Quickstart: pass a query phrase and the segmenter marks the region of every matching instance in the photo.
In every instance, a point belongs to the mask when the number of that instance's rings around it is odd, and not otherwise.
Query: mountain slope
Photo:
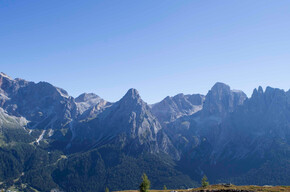
[[[283,90],[267,87],[265,91],[260,87],[254,90],[250,99],[241,91],[232,90],[228,85],[217,82],[205,96],[199,94],[187,95],[179,94],[173,97],[167,97],[160,102],[150,106],[142,100],[136,89],[130,89],[119,101],[112,103],[106,101],[93,93],[85,93],[76,98],[70,97],[66,91],[45,82],[34,83],[20,79],[13,79],[1,72],[0,77],[0,159],[1,165],[0,182],[18,184],[22,182],[38,190],[47,191],[54,187],[61,188],[66,191],[102,191],[106,185],[115,190],[137,187],[140,175],[146,172],[152,180],[152,185],[157,188],[161,188],[165,184],[174,188],[181,188],[194,186],[205,173],[212,182],[223,182],[228,181],[237,184],[258,184],[289,185],[289,181],[290,137],[290,90],[286,92]]]
[[[74,145],[78,145],[82,143],[87,146],[94,147],[110,143],[122,146],[123,150],[130,154],[138,154],[144,152],[155,153],[164,152],[178,158],[178,153],[174,148],[164,132],[161,131],[162,127],[156,118],[152,115],[150,107],[142,100],[137,90],[131,88],[122,99],[108,107],[95,118],[88,121],[79,123],[76,127],[76,137],[73,143]]]

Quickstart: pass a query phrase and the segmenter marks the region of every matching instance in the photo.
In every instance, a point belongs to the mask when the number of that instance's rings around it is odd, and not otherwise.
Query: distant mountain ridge
[[[153,186],[161,187],[165,184],[174,188],[181,188],[193,186],[205,173],[212,182],[229,181],[238,184],[260,184],[289,185],[290,174],[290,91],[267,87],[265,91],[260,87],[254,90],[252,95],[249,99],[244,92],[231,89],[228,85],[218,82],[209,91],[206,95],[197,94],[187,95],[181,94],[171,97],[167,97],[158,103],[151,105],[144,102],[136,89],[129,89],[125,95],[118,101],[113,103],[106,101],[93,93],[84,93],[75,98],[69,96],[67,92],[46,82],[35,83],[19,79],[14,79],[0,72],[0,161],[3,165],[2,170],[12,166],[11,170],[0,172],[0,182],[19,177],[31,186],[46,191],[52,186],[58,187],[68,191],[102,191],[106,185],[113,190],[127,189],[136,187],[134,183],[129,181],[141,176],[142,172],[148,172],[149,176],[154,177]],[[79,181],[87,181],[93,185],[89,189]],[[51,183],[47,185],[40,182],[44,178]],[[126,175],[127,181],[122,181],[122,175]],[[42,177],[33,178],[36,173]],[[172,182],[171,175],[177,182]],[[66,183],[72,179],[73,183]],[[39,155],[35,156],[36,151]]]
[[[173,121],[178,118],[185,115],[190,115],[195,113],[202,109],[205,96],[199,94],[187,95],[181,94],[179,94],[173,97],[166,97],[165,99],[158,103],[152,105],[152,111],[155,116],[162,122],[169,122]]]

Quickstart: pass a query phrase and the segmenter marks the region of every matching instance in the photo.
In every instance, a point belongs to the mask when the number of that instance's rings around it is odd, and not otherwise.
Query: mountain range
[[[290,185],[290,91],[268,87],[264,90],[260,87],[254,90],[250,98],[241,90],[232,90],[228,85],[218,82],[210,89],[206,95],[198,94],[187,95],[181,94],[172,97],[168,97],[157,103],[150,105],[144,102],[136,89],[130,89],[118,102],[109,102],[93,93],[84,93],[75,98],[71,96],[64,90],[45,82],[36,83],[17,78],[13,79],[4,73],[0,73],[0,182],[1,186],[16,185],[22,185],[27,190],[49,191],[53,188],[59,188],[65,191],[103,191],[107,186],[112,190],[137,189],[142,174],[146,173],[152,183],[152,188],[160,189],[165,185],[169,188],[188,188],[197,186],[204,173],[212,183],[225,182],[231,182],[236,184],[277,185]]]

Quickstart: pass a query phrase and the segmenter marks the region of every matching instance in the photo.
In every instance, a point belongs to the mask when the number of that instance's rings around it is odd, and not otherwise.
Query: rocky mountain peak
[[[222,82],[216,82],[211,89],[213,90],[214,89],[229,89],[230,91],[230,86]]]
[[[13,83],[13,79],[4,73],[2,71],[0,74],[0,88],[4,90],[5,92],[5,89],[9,88],[12,84]]]
[[[266,95],[270,94],[274,94],[285,93],[285,91],[281,89],[275,88],[273,88],[269,86],[267,86],[265,91],[264,94]]]
[[[262,87],[260,85],[258,88],[258,93],[262,94],[264,92]]]
[[[203,105],[203,104],[205,97],[204,95],[198,94],[193,94],[191,95],[185,95],[185,96],[189,102],[190,102],[194,105]]]
[[[158,118],[161,123],[167,123],[173,121],[178,118],[185,115],[191,115],[201,110],[203,104],[204,96],[199,94],[187,95],[181,93],[171,97],[168,96],[160,102],[153,105],[152,106],[152,111],[154,115]]]
[[[255,97],[263,95],[264,92],[262,87],[260,85],[257,90],[257,88],[255,88],[252,94],[252,97]]]
[[[90,100],[96,99],[100,99],[101,98],[97,95],[93,93],[84,93],[80,95],[76,98],[75,99],[76,102],[86,102]]]
[[[182,93],[180,93],[176,95],[175,94],[174,98],[179,99],[180,98],[184,98],[184,94]]]
[[[0,74],[0,101],[4,97],[10,98],[11,97],[15,94],[16,94],[19,89],[28,85],[29,84],[33,83],[28,81],[22,80],[15,78],[17,79],[14,79],[2,72]]]
[[[273,101],[275,99],[281,102],[284,102],[287,97],[287,92],[283,91],[285,90],[270,87],[266,87],[265,91],[264,92],[261,86],[259,88],[254,90],[251,98],[251,102],[255,103],[257,105],[264,105],[264,107],[266,107],[270,105]],[[276,106],[279,103],[275,103]],[[283,98],[285,99],[282,99]]]
[[[118,104],[123,104],[127,106],[127,107],[131,107],[136,105],[136,104],[145,106],[145,105],[147,106],[145,102],[141,99],[141,97],[136,89],[132,88],[130,89],[129,89],[125,95],[118,101]]]
[[[217,115],[221,117],[223,117],[227,115],[227,113],[234,111],[234,110],[238,105],[242,105],[245,100],[247,97],[245,93],[241,91],[233,90],[231,90],[229,86],[223,83],[217,82],[208,93],[205,98],[204,106],[202,112],[204,117],[207,116],[213,115]]]
[[[157,137],[158,132],[161,128],[161,126],[155,117],[151,113],[150,107],[142,100],[137,90],[135,89],[129,89],[122,99],[114,103],[102,111],[97,117],[92,120],[88,122],[90,127],[95,128],[91,132],[91,134],[85,134],[85,138],[94,138],[95,145],[108,142],[122,143],[122,145],[129,147],[131,151],[133,148],[148,151],[155,152],[159,150],[158,148]],[[78,130],[83,132],[83,129]]]
[[[82,114],[82,118],[91,118],[98,114],[98,113],[109,103],[97,95],[93,93],[84,93],[82,94],[76,98],[75,99],[75,100],[79,113]]]
[[[129,99],[135,99],[133,100],[140,99],[141,98],[138,91],[136,89],[132,88],[130,89],[129,89],[123,98],[126,99],[124,98]]]
[[[2,72],[0,72],[0,78],[6,78],[10,80],[13,80],[11,77]]]
[[[56,87],[51,84],[47,82],[42,81],[40,82],[35,84],[28,88],[32,88],[36,95],[41,96],[39,97],[51,96],[55,98],[69,98],[69,96],[67,92],[63,89]]]
[[[229,93],[231,91],[230,86],[229,86],[226,84],[219,82],[217,82],[211,89],[210,91],[212,92],[221,94],[222,93]]]

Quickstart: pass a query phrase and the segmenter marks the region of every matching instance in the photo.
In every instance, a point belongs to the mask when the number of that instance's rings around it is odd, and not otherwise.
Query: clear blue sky
[[[149,103],[157,102],[168,95],[172,96],[178,93],[206,93],[217,81],[227,83],[234,89],[240,89],[244,91],[250,96],[253,89],[259,85],[277,87],[287,90],[290,88],[290,0],[260,0],[256,1],[250,0],[189,0],[148,0],[144,1],[132,0],[88,0],[84,1],[74,0],[49,0],[45,1],[33,0],[0,0],[0,70],[13,77],[19,77],[36,82],[41,81],[49,82],[68,91],[70,95],[76,96],[84,92],[93,92],[110,101],[115,101],[121,98],[130,87],[138,89],[143,99]]]

